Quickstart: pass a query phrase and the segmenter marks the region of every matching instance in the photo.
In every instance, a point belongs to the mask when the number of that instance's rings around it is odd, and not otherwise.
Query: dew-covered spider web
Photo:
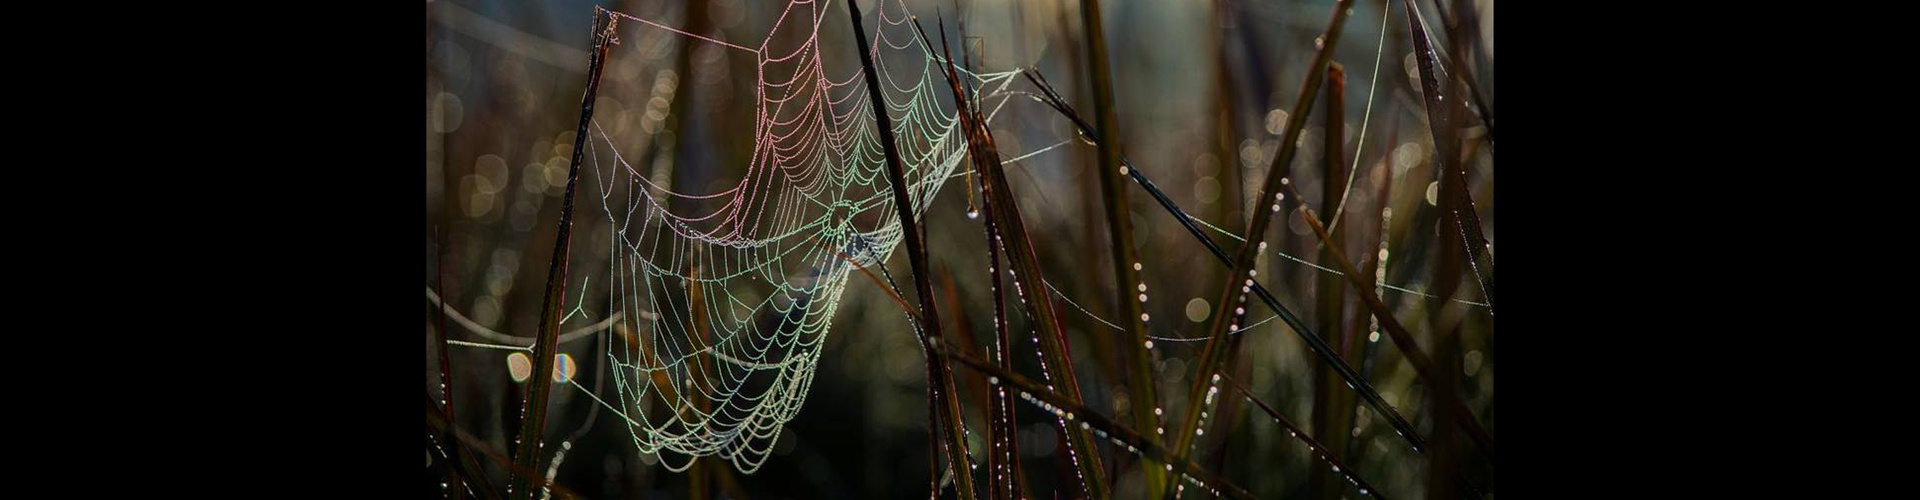
[[[727,57],[750,57],[754,62],[753,124],[723,124],[719,134],[752,134],[752,156],[735,184],[705,192],[678,192],[636,153],[644,145],[608,131],[617,124],[592,122],[581,177],[584,217],[598,212],[613,229],[604,251],[611,254],[609,271],[591,281],[610,288],[607,317],[627,317],[632,327],[617,329],[607,353],[620,399],[613,403],[630,421],[631,438],[643,454],[658,454],[668,470],[684,470],[696,456],[720,456],[749,474],[763,464],[783,427],[802,408],[850,272],[884,261],[903,237],[885,171],[885,161],[862,70],[854,54],[822,48],[821,39],[852,39],[844,6],[818,0],[790,2],[763,40],[753,47],[682,30],[627,14],[613,13],[623,35],[638,29],[664,29],[684,38],[690,47],[706,44],[722,48]],[[903,3],[882,0],[866,22],[874,34],[870,47],[902,159],[913,213],[921,215],[966,154],[964,139],[943,72],[945,62],[919,40]],[[1014,72],[992,74],[962,73],[969,89],[1004,89]],[[683,164],[678,169],[719,167]]]

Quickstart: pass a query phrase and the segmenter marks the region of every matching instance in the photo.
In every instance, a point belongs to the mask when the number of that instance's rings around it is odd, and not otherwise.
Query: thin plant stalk
[[[1441,186],[1448,196],[1442,196],[1442,209],[1449,214],[1460,235],[1467,253],[1467,260],[1486,299],[1490,314],[1495,308],[1493,272],[1494,266],[1472,199],[1461,157],[1455,120],[1459,101],[1458,96],[1450,103],[1446,101],[1442,85],[1451,85],[1455,78],[1449,76],[1444,83],[1435,68],[1435,53],[1428,39],[1420,16],[1410,0],[1402,0],[1408,11],[1409,29],[1422,82],[1422,92],[1433,137],[1436,164],[1441,171]],[[1480,267],[1483,254],[1487,257],[1484,272]]]
[[[1351,467],[1332,451],[1331,447],[1317,440],[1267,403],[1258,399],[1246,388],[1245,384],[1228,375],[1225,380],[1248,401],[1254,404],[1288,430],[1295,437],[1308,446],[1310,452],[1314,453],[1326,463],[1341,470],[1354,471]],[[1386,499],[1378,490],[1356,475],[1348,474],[1363,493],[1380,500]]]
[[[998,385],[1009,386],[1021,392],[1023,397],[1069,421],[1078,421],[1082,425],[1074,427],[1090,432],[1096,429],[1117,446],[1129,446],[1129,451],[1161,462],[1181,475],[1193,478],[1219,495],[1235,498],[1254,498],[1251,494],[1164,446],[1159,441],[1116,422],[1085,406],[1069,395],[1048,389],[1047,385],[1036,382],[964,353],[950,345],[940,345],[942,354],[970,368],[988,373]]]
[[[1321,108],[1324,121],[1321,208],[1327,213],[1334,213],[1346,189],[1346,165],[1343,159],[1345,70],[1339,62],[1332,62],[1327,71],[1326,104]],[[1350,413],[1343,410],[1351,406],[1349,392],[1339,389],[1340,381],[1326,370],[1317,368],[1313,370],[1314,387],[1312,417],[1314,432],[1335,447],[1344,447],[1348,434],[1346,430],[1352,426]],[[1317,328],[1322,340],[1337,347],[1337,353],[1344,361],[1350,357],[1352,350],[1352,337],[1342,323],[1346,296],[1342,279],[1329,273],[1319,273],[1314,290],[1318,304]],[[1315,492],[1315,497],[1327,500],[1337,499],[1342,490],[1339,479],[1326,465],[1315,464],[1309,477],[1309,490]],[[1327,245],[1343,244],[1346,240],[1345,232],[1336,227]],[[1331,260],[1332,254],[1322,248],[1319,261]]]
[[[1402,351],[1403,355],[1429,387],[1442,382],[1445,374],[1440,373],[1433,360],[1425,355],[1418,347],[1410,332],[1396,319],[1368,282],[1366,277],[1362,277],[1354,268],[1347,256],[1337,246],[1327,245],[1328,250],[1335,255],[1333,261],[1348,279],[1362,299]],[[1435,394],[1436,404],[1447,405],[1457,418],[1453,419],[1483,450],[1490,460],[1493,455],[1493,440],[1462,401],[1455,397],[1446,399],[1444,394]],[[1302,215],[1311,228],[1324,240],[1329,237],[1324,226],[1310,209],[1302,210]]]
[[[576,133],[555,246],[550,262],[540,320],[539,337],[532,350],[533,371],[529,380],[514,457],[518,469],[534,471],[540,470],[545,424],[551,390],[555,355],[558,349],[559,319],[563,308],[574,204],[580,170],[605,58],[618,24],[617,19],[604,9],[596,7],[587,87],[583,95],[579,125]],[[536,496],[527,474],[516,474],[510,483],[509,494],[530,500]]]
[[[1218,372],[1225,361],[1235,357],[1241,334],[1228,338],[1227,332],[1239,329],[1246,319],[1245,303],[1257,279],[1253,270],[1258,256],[1265,250],[1264,237],[1275,210],[1257,210],[1271,202],[1277,208],[1280,200],[1274,197],[1288,177],[1281,172],[1290,164],[1297,151],[1297,142],[1324,79],[1324,74],[1354,0],[1341,0],[1336,5],[1324,34],[1316,40],[1317,52],[1304,75],[1304,80],[1282,135],[1280,148],[1274,157],[1261,195],[1254,202],[1256,209],[1246,233],[1246,242],[1240,250],[1215,309],[1209,335],[1198,361],[1198,369],[1190,387],[1188,408],[1173,438],[1175,453],[1186,454],[1206,409],[1217,392]]]
[[[1119,349],[1126,356],[1125,378],[1132,402],[1129,406],[1135,428],[1157,428],[1162,424],[1152,410],[1159,406],[1152,373],[1151,352],[1146,348],[1148,315],[1143,311],[1147,295],[1141,275],[1140,258],[1135,247],[1129,198],[1121,158],[1122,144],[1114,106],[1114,93],[1099,0],[1081,0],[1080,10],[1085,50],[1094,98],[1093,107],[1097,127],[1098,173],[1106,216],[1119,322],[1124,326],[1128,342]],[[1167,487],[1165,474],[1158,463],[1148,459],[1142,463],[1143,477],[1149,498],[1161,496]],[[1136,283],[1140,287],[1136,301]]]
[[[425,421],[430,430],[451,435],[463,444],[462,450],[474,450],[505,469],[511,478],[527,481],[531,486],[547,490],[561,498],[579,498],[577,494],[557,484],[547,481],[544,475],[535,470],[519,466],[517,461],[511,459],[492,449],[482,440],[447,421],[444,412],[430,396],[423,393],[425,397]]]
[[[1422,440],[1410,423],[1380,395],[1376,389],[1335,354],[1332,348],[1315,335],[1311,328],[1257,281],[1252,284],[1252,292],[1291,329],[1308,347],[1318,357],[1358,391],[1369,406],[1382,414],[1401,436],[1417,451],[1424,447]],[[1139,169],[1123,156],[1122,161],[1129,166],[1129,176],[1223,265],[1232,266],[1233,260],[1197,223]],[[1030,70],[1025,74],[1044,95],[1043,102],[1079,126],[1082,133],[1090,134],[1092,129],[1071,106],[1067,105],[1036,71]]]
[[[887,167],[887,174],[897,215],[906,245],[919,297],[923,346],[943,342],[936,302],[933,295],[923,235],[914,216],[905,175],[905,167],[898,150],[884,97],[884,89],[879,80],[857,2],[849,1],[848,6],[863,72]],[[945,404],[939,405],[937,415],[947,432],[949,466],[953,468],[959,495],[967,499],[976,498],[961,417],[961,410],[951,372],[944,361],[928,349],[929,390],[943,398]]]
[[[1007,179],[990,131],[978,109],[969,106],[952,63],[951,50],[945,50],[947,63],[946,73],[971,149],[970,157],[983,183],[984,197],[993,205],[987,217],[996,229],[995,239],[1007,253],[1013,271],[1015,288],[1036,326],[1035,339],[1041,350],[1042,370],[1050,382],[1064,387],[1064,394],[1077,403],[1083,400],[1068,350],[1067,340],[1051,295],[1046,292],[1038,260]],[[1106,470],[1102,467],[1093,435],[1085,429],[1067,427],[1060,430],[1067,436],[1067,449],[1077,472],[1076,476],[1087,495],[1096,498],[1107,498]],[[915,19],[915,25],[923,44],[929,43],[923,29]]]

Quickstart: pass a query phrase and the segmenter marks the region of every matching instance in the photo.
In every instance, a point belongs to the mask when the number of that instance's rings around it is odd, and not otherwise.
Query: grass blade
[[[933,295],[923,236],[913,215],[903,163],[896,143],[881,84],[878,78],[857,2],[849,1],[848,6],[863,72],[887,167],[887,174],[896,211],[907,246],[908,255],[919,297],[920,324],[925,334],[922,338],[923,346],[928,347],[929,397],[942,397],[945,404],[939,405],[937,413],[947,431],[949,464],[953,468],[960,497],[970,499],[976,498],[961,417],[961,409],[952,374],[941,357],[933,355],[931,345],[943,342],[936,302]]]
[[[517,481],[527,481],[531,486],[550,491],[557,497],[566,498],[579,498],[577,494],[557,484],[551,483],[538,470],[520,467],[517,462],[506,457],[488,447],[486,442],[472,435],[463,429],[453,425],[445,419],[444,411],[437,407],[430,395],[425,401],[426,425],[435,432],[451,435],[462,444],[461,449],[477,451],[505,469],[509,475]],[[490,498],[492,491],[486,491]]]
[[[1417,451],[1424,448],[1424,443],[1412,426],[1404,417],[1381,397],[1376,389],[1335,354],[1332,348],[1315,335],[1310,327],[1288,308],[1283,305],[1261,284],[1256,281],[1252,286],[1253,293],[1306,343],[1311,351],[1357,390],[1369,406],[1381,413],[1403,438]],[[1142,169],[1135,167],[1123,156],[1122,161],[1129,167],[1129,176],[1173,217],[1222,264],[1232,266],[1233,260],[1191,217],[1145,176]],[[1038,72],[1030,70],[1025,74],[1046,98],[1043,102],[1078,125],[1083,134],[1092,134],[1092,129],[1073,108],[1065,103]]]
[[[1384,292],[1379,286],[1384,280],[1389,242],[1388,235],[1391,225],[1391,211],[1388,207],[1391,194],[1392,179],[1391,152],[1383,155],[1383,161],[1377,169],[1380,178],[1377,182],[1377,193],[1374,198],[1380,205],[1378,223],[1365,248],[1376,249],[1379,253],[1375,259],[1364,259],[1362,266],[1363,276],[1369,284],[1368,288],[1379,294]],[[1363,306],[1355,308],[1351,323],[1357,338],[1363,331],[1369,334],[1368,341],[1361,343],[1361,352],[1359,362],[1362,376],[1370,379],[1375,367],[1375,355],[1378,351],[1377,333],[1378,327],[1371,310]],[[1361,450],[1359,438],[1348,441],[1347,457],[1356,457]],[[1361,406],[1356,401],[1348,411],[1349,421],[1358,421]],[[1390,128],[1386,144],[1396,144],[1397,131],[1396,127]]]
[[[1492,142],[1495,136],[1493,115],[1491,109],[1482,93],[1472,72],[1466,69],[1463,52],[1466,40],[1478,40],[1479,19],[1474,10],[1463,2],[1456,1],[1456,9],[1460,14],[1460,22],[1453,22],[1440,0],[1434,0],[1435,9],[1439,16],[1444,29],[1455,43],[1454,52],[1448,54],[1448,62],[1468,89],[1467,96],[1487,129],[1488,141]],[[1485,44],[1473,44],[1475,50],[1473,54],[1480,61],[1491,60],[1484,51]]]
[[[1257,398],[1238,380],[1229,376],[1225,379],[1248,401],[1254,404],[1287,429],[1297,438],[1308,446],[1310,451],[1316,452],[1323,461],[1343,471],[1355,471],[1351,467],[1341,460],[1338,455],[1334,454],[1331,447],[1316,440],[1311,435],[1266,403]],[[1356,475],[1347,474],[1360,489],[1361,493],[1382,500],[1387,500],[1378,490]]]
[[[1187,453],[1204,411],[1217,388],[1215,375],[1226,360],[1233,359],[1242,336],[1227,337],[1227,332],[1238,329],[1246,318],[1244,303],[1256,281],[1253,266],[1259,253],[1264,251],[1264,236],[1272,218],[1273,211],[1255,211],[1246,234],[1247,242],[1239,252],[1215,309],[1211,330],[1197,365],[1199,369],[1190,388],[1188,409],[1174,438],[1174,451],[1183,455]],[[1303,83],[1282,135],[1280,149],[1274,157],[1261,196],[1255,199],[1255,207],[1264,206],[1271,200],[1278,206],[1274,196],[1287,178],[1284,173],[1297,151],[1298,139],[1323,81],[1323,75],[1354,0],[1341,0],[1335,7],[1327,28],[1316,42],[1318,50],[1304,77]]]
[[[1327,71],[1326,105],[1321,108],[1324,121],[1324,130],[1321,206],[1324,212],[1334,213],[1346,190],[1343,155],[1344,98],[1345,74],[1343,65],[1333,61]],[[1316,369],[1313,373],[1314,384],[1311,420],[1315,435],[1322,436],[1331,446],[1344,448],[1349,436],[1346,430],[1352,427],[1349,412],[1343,411],[1352,406],[1350,393],[1341,389],[1337,376],[1329,376],[1328,370]],[[1343,324],[1345,299],[1344,281],[1330,273],[1319,273],[1314,290],[1317,300],[1316,327],[1322,340],[1337,347],[1337,355],[1346,361],[1352,354],[1352,339]],[[1337,499],[1342,489],[1337,476],[1327,465],[1315,463],[1309,477],[1309,490],[1319,499],[1330,500]],[[1336,227],[1328,245],[1345,243],[1345,233]],[[1322,248],[1319,261],[1330,260],[1333,255]]]
[[[522,413],[521,427],[514,456],[517,469],[531,471],[539,470],[549,398],[552,388],[552,376],[567,270],[574,203],[580,168],[585,148],[604,61],[618,23],[604,8],[596,7],[587,87],[583,96],[579,127],[575,137],[559,226],[544,293],[538,338],[532,352],[533,368]],[[536,496],[527,474],[515,474],[509,486],[509,493],[529,500]]]
[[[974,170],[978,171],[985,200],[991,205],[986,221],[995,231],[995,244],[1001,244],[1014,273],[1014,287],[1037,327],[1035,340],[1041,349],[1041,370],[1046,380],[1066,388],[1065,394],[1076,404],[1080,403],[1079,378],[1073,371],[1073,360],[1068,351],[1068,338],[1052,302],[1052,294],[1046,294],[1044,279],[1030,279],[1045,276],[1020,213],[1020,204],[1014,201],[1014,189],[1006,179],[1006,171],[981,111],[968,105],[968,98],[960,86],[960,77],[952,64],[952,53],[947,47],[943,30],[940,43],[947,57],[947,83],[954,93],[954,102],[966,131]],[[1073,429],[1060,420],[1060,432],[1068,438],[1068,452],[1076,472],[1073,477],[1092,498],[1108,498],[1105,467],[1101,466],[1097,443],[1087,429]],[[927,45],[927,35],[917,18],[913,25],[920,33],[920,40]],[[1008,393],[1008,421],[1012,421],[1012,401]],[[1003,360],[1010,370],[1013,360]],[[1013,471],[1021,471],[1017,459]],[[1016,474],[1016,483],[1024,478]],[[1028,289],[1038,290],[1029,296]]]
[[[967,134],[971,160],[983,183],[984,198],[992,206],[987,215],[989,222],[995,229],[994,240],[1005,247],[1013,271],[1015,287],[1036,326],[1043,372],[1050,382],[1065,387],[1064,394],[1077,404],[1082,401],[1078,380],[1073,368],[1063,327],[1043,282],[1035,277],[1045,276],[1039,267],[1038,260],[1006,176],[991,134],[978,110],[969,106],[952,63],[951,51],[945,51],[947,55],[946,75]],[[1099,457],[1095,439],[1086,429],[1062,428],[1068,439],[1068,447],[1085,493],[1094,498],[1107,498],[1106,474]],[[923,44],[929,41],[916,19],[915,24]]]
[[[1494,310],[1494,284],[1492,277],[1494,266],[1489,254],[1484,273],[1480,269],[1480,261],[1489,245],[1484,236],[1472,200],[1456,134],[1459,130],[1453,120],[1457,113],[1458,97],[1451,103],[1445,102],[1442,85],[1454,81],[1450,76],[1444,84],[1436,73],[1434,52],[1418,12],[1410,0],[1402,0],[1408,11],[1409,29],[1422,82],[1422,90],[1436,153],[1435,157],[1441,171],[1442,209],[1449,213],[1464,241],[1469,263],[1487,301],[1489,312]]]
[[[1238,498],[1255,498],[1245,490],[1210,472],[1162,445],[1159,441],[1118,423],[1082,405],[1077,398],[1048,389],[1046,385],[1032,381],[988,362],[972,357],[949,345],[940,345],[942,356],[959,361],[961,365],[990,374],[998,385],[1010,386],[1037,404],[1045,404],[1065,421],[1079,420],[1083,425],[1075,427],[1083,432],[1091,432],[1096,429],[1117,446],[1129,446],[1129,451],[1150,459],[1160,461],[1183,475],[1198,481],[1205,487],[1215,490],[1215,494]]]
[[[1129,197],[1123,176],[1126,168],[1121,165],[1121,140],[1114,108],[1114,97],[1099,0],[1082,0],[1080,11],[1089,73],[1091,77],[1094,99],[1093,108],[1097,126],[1098,176],[1101,185],[1114,271],[1116,300],[1120,319],[1130,341],[1120,348],[1127,360],[1126,381],[1132,403],[1129,407],[1135,428],[1158,428],[1161,424],[1152,409],[1159,406],[1151,369],[1151,354],[1146,347],[1147,320],[1143,310],[1146,294],[1143,288],[1140,293],[1141,300],[1136,300],[1132,284],[1143,284],[1137,264],[1141,262],[1134,244]],[[1167,487],[1163,471],[1158,463],[1149,460],[1141,465],[1149,498],[1161,496]]]
[[[491,495],[494,490],[485,476],[485,472],[471,454],[466,451],[459,440],[450,435],[445,435],[444,444],[457,459],[454,463],[452,481],[462,487],[451,491],[451,498],[458,499],[475,490]],[[442,302],[436,304],[437,327],[434,332],[438,353],[442,394],[441,406],[450,425],[457,427],[457,420],[455,412],[455,388],[452,380],[447,327],[448,307]],[[438,237],[436,265],[436,287],[444,287],[445,263],[448,230],[442,229]],[[443,214],[443,228],[450,227],[445,221],[451,212],[450,206]]]
[[[1399,321],[1392,316],[1390,311],[1360,273],[1356,271],[1347,256],[1334,245],[1327,245],[1328,250],[1335,255],[1333,260],[1377,318],[1420,377],[1423,382],[1432,387],[1443,382],[1445,374],[1435,367],[1434,362],[1419,349],[1413,337]],[[1445,398],[1448,394],[1436,393],[1435,397],[1459,418],[1454,419],[1481,447],[1490,460],[1493,455],[1493,440],[1466,406],[1458,397]],[[1325,227],[1309,209],[1301,211],[1305,220],[1323,240],[1329,239]]]
[[[989,436],[988,470],[992,483],[989,488],[989,498],[1020,498],[1019,480],[1025,476],[1019,462],[1017,425],[1012,394],[994,384],[988,384]],[[1004,371],[1012,372],[1011,335],[1006,306],[1000,254],[1000,231],[994,220],[995,205],[991,200],[982,195],[978,209],[986,213],[985,225],[990,279],[989,286],[993,298],[994,314],[993,358]],[[963,124],[967,129],[969,152],[974,158],[999,157],[990,140],[974,137],[979,130],[972,126],[980,117],[975,113],[961,113]],[[970,110],[977,109],[978,100],[969,103],[958,86],[954,86],[957,109]],[[946,76],[951,85],[957,76],[953,68],[951,54],[947,52]],[[931,46],[922,27],[915,18],[915,27],[922,43]],[[968,175],[967,185],[970,201],[976,188],[975,175]],[[944,27],[942,22],[943,45],[946,50]]]

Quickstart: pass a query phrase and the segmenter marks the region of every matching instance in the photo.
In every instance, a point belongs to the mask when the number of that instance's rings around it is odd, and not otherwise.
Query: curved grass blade
[[[1456,227],[1461,233],[1474,274],[1487,300],[1489,312],[1493,312],[1495,303],[1493,275],[1494,265],[1491,256],[1487,255],[1485,272],[1480,271],[1480,262],[1489,245],[1482,232],[1481,225],[1473,204],[1456,134],[1458,130],[1453,120],[1458,99],[1453,103],[1446,103],[1441,85],[1452,82],[1450,77],[1444,83],[1436,73],[1433,47],[1427,38],[1420,14],[1410,0],[1402,0],[1408,12],[1409,29],[1422,82],[1422,91],[1436,152],[1435,157],[1442,174],[1443,195],[1441,201],[1444,210],[1451,214]]]

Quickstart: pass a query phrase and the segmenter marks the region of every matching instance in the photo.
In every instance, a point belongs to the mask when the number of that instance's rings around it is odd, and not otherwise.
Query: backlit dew
[[[1133,264],[1133,268],[1135,271],[1139,271],[1143,269],[1142,265],[1141,264],[1137,262]]]
[[[1150,320],[1150,315],[1146,313],[1142,313],[1141,316],[1141,320],[1142,322],[1146,322]]]
[[[968,210],[965,214],[968,219],[978,219],[979,215],[980,215],[979,211],[975,210]]]
[[[1154,342],[1151,340],[1146,340],[1144,343],[1144,347],[1149,350],[1154,348]]]

